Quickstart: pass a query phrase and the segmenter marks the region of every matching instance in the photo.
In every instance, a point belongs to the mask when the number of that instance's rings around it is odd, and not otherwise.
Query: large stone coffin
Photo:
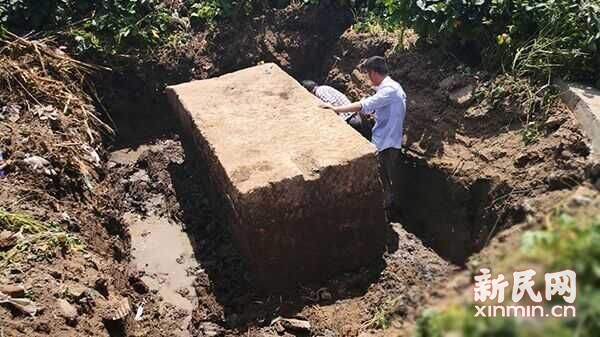
[[[383,252],[385,225],[381,187],[378,176],[375,148],[331,111],[319,108],[317,99],[275,64],[263,64],[211,79],[194,81],[168,87],[167,92],[171,104],[181,119],[183,132],[204,167],[203,172],[193,172],[203,177],[214,209],[230,227],[234,238],[253,278],[259,286],[283,288],[306,282],[323,280],[338,272],[354,269],[377,261]]]

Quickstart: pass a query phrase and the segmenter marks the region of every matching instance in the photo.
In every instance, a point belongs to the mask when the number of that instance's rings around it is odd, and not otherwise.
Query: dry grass
[[[81,62],[71,58],[58,47],[52,39],[31,40],[8,33],[0,41],[0,110],[4,107],[14,107],[16,118],[0,119],[0,151],[5,153],[4,157],[14,162],[23,159],[13,155],[18,153],[24,156],[39,156],[49,161],[59,181],[57,185],[73,190],[91,190],[98,163],[96,150],[101,150],[102,135],[114,135],[113,129],[99,117],[94,106],[94,88],[89,80],[91,74],[108,69]]]
[[[87,79],[92,72],[107,69],[78,61],[71,58],[54,45],[52,39],[30,40],[8,33],[8,38],[0,39],[0,82],[2,87],[6,89],[0,93],[0,98],[6,102],[25,102],[30,109],[33,105],[50,105],[56,108],[61,107],[62,114],[67,117],[76,119],[83,124],[92,143],[97,140],[98,134],[90,127],[95,127],[107,132],[112,132],[111,128],[97,117],[93,112],[92,100],[85,89],[93,89]]]

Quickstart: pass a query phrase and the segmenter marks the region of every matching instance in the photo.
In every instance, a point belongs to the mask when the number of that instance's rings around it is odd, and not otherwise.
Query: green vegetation
[[[472,337],[501,336],[510,337],[566,336],[591,337],[596,336],[600,328],[600,218],[574,217],[557,210],[548,220],[545,230],[528,232],[523,236],[520,251],[515,253],[533,263],[544,268],[537,273],[558,271],[568,269],[574,270],[577,274],[577,297],[575,303],[577,310],[577,318],[556,318],[537,319],[501,318],[474,318],[475,311],[472,303],[451,306],[442,310],[426,310],[417,322],[416,335],[420,337],[441,337],[452,332],[457,336]]]
[[[441,45],[451,52],[460,53],[467,50],[472,54],[470,59],[480,59],[488,66],[516,71],[522,74],[542,75],[546,77],[559,74],[582,80],[595,81],[600,80],[597,70],[600,66],[600,3],[595,0],[546,0],[542,1],[524,0],[436,0],[432,1],[416,0],[378,0],[378,5],[384,8],[388,18],[387,22],[391,21],[413,28],[417,34]]]
[[[188,0],[183,2],[182,6],[168,6],[164,0],[55,0],[50,1],[24,0],[13,0],[0,3],[0,27],[19,34],[34,32],[40,34],[56,34],[73,40],[78,54],[112,55],[117,54],[137,54],[142,53],[153,47],[188,38],[192,25],[202,29],[214,27],[216,20],[229,18],[236,19],[263,8],[264,2],[260,1],[242,0],[233,1],[225,0]]]
[[[460,57],[498,69],[514,71],[522,75],[563,75],[571,78],[590,81],[600,81],[600,75],[596,70],[600,68],[600,3],[595,0],[546,0],[542,1],[524,0],[375,0],[363,1],[341,0],[337,2],[352,7],[356,18],[355,30],[374,31],[412,28],[420,36],[441,46]],[[54,0],[49,1],[25,0],[11,0],[0,3],[0,26],[17,33],[40,32],[54,32],[75,39],[78,53],[124,54],[140,52],[152,47],[187,38],[191,28],[208,29],[215,28],[220,21],[239,22],[243,17],[259,13],[270,7],[287,5],[293,1],[226,0],[186,0],[176,6],[161,0]],[[317,4],[319,0],[305,0],[298,3]]]
[[[39,221],[26,214],[18,213],[13,213],[0,209],[0,232],[4,231],[13,232],[12,237],[15,238],[14,244],[6,251],[0,251],[0,269],[3,269],[12,264],[23,260],[40,259],[46,259],[53,255],[57,248],[64,252],[79,250],[83,248],[80,242],[76,236],[65,231],[57,224],[53,223],[47,223]]]
[[[362,325],[364,329],[365,328],[385,329],[389,328],[391,324],[390,317],[390,308],[381,307],[374,313],[373,317]]]
[[[158,0],[112,0],[106,1],[84,0],[56,0],[52,1],[20,0],[13,0],[6,4],[0,5],[0,21],[8,30],[18,33],[34,32],[55,33],[74,40],[77,53],[82,54],[91,52],[105,54],[128,53],[164,43],[175,36],[184,29],[185,23],[177,18],[172,11],[168,9]]]

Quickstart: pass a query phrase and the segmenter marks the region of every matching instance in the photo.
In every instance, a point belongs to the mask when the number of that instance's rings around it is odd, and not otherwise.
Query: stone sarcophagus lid
[[[305,282],[323,280],[339,272],[350,270],[376,262],[383,252],[385,227],[381,186],[379,182],[375,148],[331,111],[319,108],[317,99],[275,64],[263,64],[211,79],[188,82],[166,88],[169,101],[180,118],[184,135],[203,166],[203,172],[194,172],[203,177],[214,209],[230,227],[235,241],[254,279],[262,286],[282,288]]]

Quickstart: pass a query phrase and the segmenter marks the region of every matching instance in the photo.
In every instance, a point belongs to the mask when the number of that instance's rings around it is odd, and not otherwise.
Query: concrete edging
[[[591,156],[596,159],[600,159],[600,90],[587,86],[575,83],[568,83],[561,80],[556,80],[554,84],[559,88],[561,97],[566,104],[574,113],[584,133],[587,137],[591,148]]]

